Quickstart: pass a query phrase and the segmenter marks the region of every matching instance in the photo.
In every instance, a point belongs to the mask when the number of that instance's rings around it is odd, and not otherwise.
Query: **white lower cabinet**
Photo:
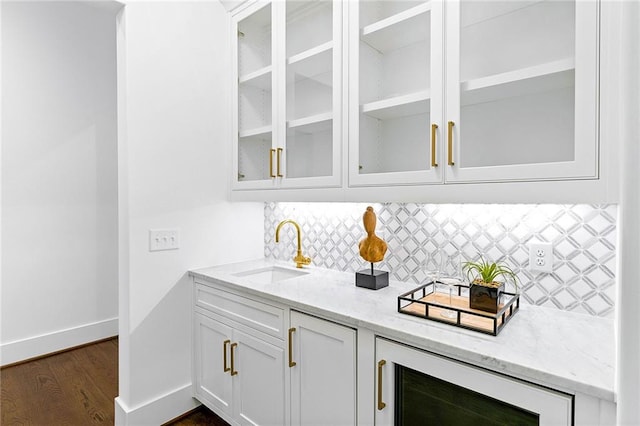
[[[284,349],[196,312],[195,318],[196,333],[195,338],[196,397],[227,420],[242,425],[281,425],[285,423],[284,388],[285,384],[284,367]]]
[[[301,313],[292,311],[290,316],[291,328],[291,357],[289,361],[291,386],[291,425],[332,425],[337,426],[356,425],[356,330]]]
[[[230,292],[221,287],[196,282],[194,288],[193,308],[194,312],[193,331],[194,346],[193,357],[194,396],[228,422],[235,425],[284,425],[288,421],[285,388],[289,373],[285,369],[285,332],[288,321],[287,310]]]
[[[234,415],[241,425],[285,425],[285,401],[284,350],[245,333],[235,330],[233,344],[237,343],[237,348],[231,374],[235,373],[233,387]]]
[[[375,425],[415,424],[415,417],[422,424],[495,424],[573,425],[573,396],[526,383],[377,337],[375,344],[376,358],[376,408]]]
[[[227,347],[232,336],[232,328],[196,312],[194,319],[194,380],[195,394],[198,399],[221,414],[232,415],[232,378],[227,369],[228,363],[228,354]]]
[[[194,290],[194,326],[193,381],[195,398],[233,425],[252,425],[339,426],[356,425],[356,333],[354,329],[315,317],[225,291],[221,288],[196,283]]]

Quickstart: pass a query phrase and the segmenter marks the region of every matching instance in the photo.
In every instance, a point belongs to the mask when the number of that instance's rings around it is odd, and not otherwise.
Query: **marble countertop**
[[[614,325],[612,320],[547,308],[533,306],[522,303],[519,311],[497,337],[403,314],[397,312],[397,296],[418,287],[415,283],[391,281],[388,287],[375,291],[356,287],[354,274],[350,273],[311,267],[304,268],[309,274],[274,283],[262,283],[247,276],[236,276],[240,272],[276,265],[296,269],[293,264],[262,259],[190,271],[191,276],[220,284],[249,296],[254,295],[354,327],[366,328],[382,336],[510,376],[568,392],[578,392],[609,401],[615,401],[614,382],[615,350]]]

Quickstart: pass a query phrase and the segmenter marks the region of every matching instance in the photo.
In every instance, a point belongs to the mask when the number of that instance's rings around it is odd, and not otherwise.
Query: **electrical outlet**
[[[534,271],[550,273],[553,271],[553,248],[551,243],[536,242],[536,243],[529,243],[529,270]]]
[[[149,251],[158,251],[179,249],[180,245],[180,229],[149,229]]]

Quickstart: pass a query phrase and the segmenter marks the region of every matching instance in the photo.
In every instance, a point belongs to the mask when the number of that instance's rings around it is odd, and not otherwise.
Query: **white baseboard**
[[[25,339],[4,343],[0,345],[0,365],[7,365],[55,352],[118,335],[118,318],[114,318],[75,327]]]
[[[115,398],[115,426],[155,426],[163,424],[192,410],[201,404],[192,397],[193,393],[191,383],[179,388],[164,395],[133,408],[128,407],[120,397]]]

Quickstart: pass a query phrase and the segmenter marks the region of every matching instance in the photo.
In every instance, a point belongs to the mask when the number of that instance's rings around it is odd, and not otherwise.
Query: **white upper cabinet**
[[[386,1],[352,2],[350,14],[350,157],[350,186],[464,182],[527,181],[598,178],[597,101],[598,4],[594,1],[577,2],[568,0],[514,1],[433,0],[429,1]]]
[[[277,120],[276,111],[273,107],[275,81],[274,70],[274,55],[275,35],[273,24],[275,13],[271,4],[257,4],[234,17],[232,39],[237,40],[233,53],[234,79],[233,128],[234,142],[233,146],[234,156],[235,187],[249,186],[259,188],[267,188],[272,185],[274,170],[273,160],[274,124]]]
[[[350,2],[350,24],[349,33],[350,69],[349,94],[350,98],[349,135],[349,185],[374,185],[441,182],[443,178],[442,169],[442,151],[436,142],[442,133],[443,84],[442,50],[443,44],[442,3],[415,1],[383,1]]]
[[[364,201],[517,202],[615,202],[617,179],[615,167],[616,138],[608,136],[615,124],[609,112],[616,99],[600,104],[600,49],[611,45],[611,30],[600,33],[600,3],[595,0],[481,0],[370,0],[364,1],[286,0],[254,2],[232,16],[234,44],[233,198],[239,200],[314,201]],[[604,73],[604,89],[613,77]],[[494,192],[493,183],[507,183]],[[323,191],[294,191],[322,187]],[[598,142],[602,133],[606,143]]]
[[[233,60],[237,71],[233,82],[237,84],[234,123],[234,189],[303,188],[337,186],[341,184],[342,80],[342,17],[341,2],[323,1],[287,1],[278,2],[257,2],[233,17],[233,32],[238,38]]]
[[[446,1],[445,71],[446,79],[445,97],[448,144],[446,182],[576,179],[597,177],[598,151],[597,127],[598,61],[598,3],[594,1],[481,1]]]

